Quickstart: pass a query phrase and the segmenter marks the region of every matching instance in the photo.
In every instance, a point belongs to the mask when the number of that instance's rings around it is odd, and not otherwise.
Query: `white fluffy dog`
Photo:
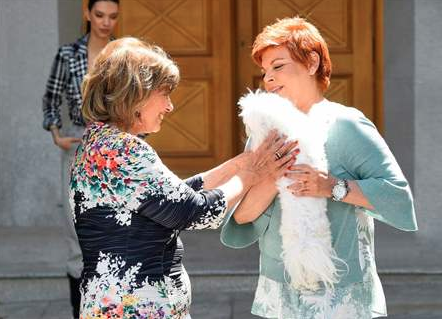
[[[320,282],[327,288],[333,289],[333,285],[338,282],[339,276],[335,263],[338,259],[331,243],[330,225],[326,213],[327,203],[325,198],[299,197],[292,194],[286,187],[295,181],[282,176],[277,182],[282,210],[280,233],[282,237],[283,260],[286,271],[290,277],[290,283],[295,289],[304,290],[315,290],[321,287]],[[324,146],[327,132],[324,126],[296,108],[290,101],[276,94],[263,92],[258,90],[256,93],[250,92],[239,100],[241,111],[240,115],[246,127],[247,134],[251,139],[251,149],[255,150],[263,141],[271,129],[275,129],[281,134],[287,135],[289,140],[298,140],[298,145],[300,152],[297,157],[297,164],[306,164],[325,172],[329,171]]]

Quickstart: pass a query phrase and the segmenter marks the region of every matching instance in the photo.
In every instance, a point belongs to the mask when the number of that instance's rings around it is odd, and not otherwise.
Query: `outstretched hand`
[[[299,152],[299,150],[294,148],[298,145],[298,141],[291,141],[287,142],[287,136],[280,137],[276,130],[272,130],[260,146],[255,151],[250,153],[250,160],[245,169],[254,171],[256,178],[256,183],[266,178],[271,177],[276,180],[283,176],[294,163],[296,160],[296,156]]]

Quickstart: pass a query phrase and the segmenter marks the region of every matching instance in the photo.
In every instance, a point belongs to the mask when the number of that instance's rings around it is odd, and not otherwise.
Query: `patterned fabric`
[[[322,290],[310,293],[303,291],[293,290],[289,284],[275,281],[261,274],[259,280],[251,313],[265,318],[286,319],[366,319],[379,317],[387,315],[384,296],[381,284],[376,274],[376,267],[374,261],[374,227],[373,218],[368,216],[362,211],[356,211],[359,249],[359,261],[363,274],[363,282],[352,283],[343,287],[337,287],[333,292]]]
[[[82,299],[81,310],[82,318],[108,318],[113,316],[128,318],[188,319],[191,297],[190,284],[187,274],[182,265],[183,246],[178,234],[183,229],[195,229],[216,228],[221,225],[226,211],[226,203],[223,192],[219,190],[203,190],[202,177],[196,176],[184,182],[167,169],[152,148],[144,141],[107,124],[97,122],[88,125],[75,157],[71,172],[71,185],[70,202],[77,232],[84,259],[84,269],[82,275]]]
[[[64,93],[69,107],[69,115],[72,122],[77,125],[84,126],[84,121],[81,114],[82,97],[81,94],[81,84],[88,68],[87,50],[88,34],[73,43],[66,45],[60,47],[53,62],[50,75],[46,87],[46,91],[43,97],[43,110],[44,116],[43,127],[47,130],[54,125],[61,128],[62,124],[61,120],[60,109]]]
[[[274,281],[264,276],[260,276],[253,306],[252,307],[252,313],[259,316],[267,318],[288,319],[329,319],[333,318],[340,319],[365,319],[372,318],[368,299],[367,301],[363,298],[369,296],[369,288],[362,283],[356,283],[344,288],[338,288],[332,293],[326,291],[322,291],[309,294],[299,292],[292,289],[287,284]]]

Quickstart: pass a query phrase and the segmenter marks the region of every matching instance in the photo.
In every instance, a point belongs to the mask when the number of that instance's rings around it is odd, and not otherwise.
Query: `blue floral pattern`
[[[376,268],[374,260],[374,247],[373,243],[374,233],[374,225],[373,218],[367,215],[362,208],[356,208],[359,251],[359,260],[364,280],[344,287],[336,287],[334,291],[324,290],[313,292],[296,291],[287,283],[278,282],[264,276],[260,275],[252,309],[252,313],[265,318],[286,319],[365,319],[379,317],[387,315],[384,295],[382,287],[376,272]]]

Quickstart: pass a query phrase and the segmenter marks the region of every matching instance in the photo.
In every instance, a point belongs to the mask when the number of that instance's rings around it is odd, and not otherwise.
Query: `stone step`
[[[10,303],[4,305],[0,304],[0,319],[23,319],[27,318],[40,319],[71,319],[70,302],[66,299],[61,300],[43,301],[14,302]]]
[[[0,265],[12,263],[12,264],[25,263],[50,263],[59,262],[66,260],[65,243],[62,236],[62,229],[53,227],[0,227]]]

